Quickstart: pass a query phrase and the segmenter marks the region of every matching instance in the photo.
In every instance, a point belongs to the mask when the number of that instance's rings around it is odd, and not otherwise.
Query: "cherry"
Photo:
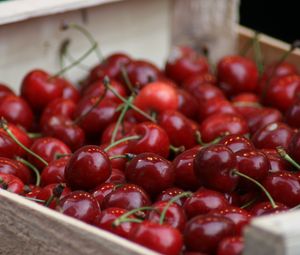
[[[174,228],[176,228],[182,232],[184,229],[186,222],[186,218],[184,210],[178,204],[174,203],[172,203],[169,205],[167,201],[161,201],[157,202],[152,205],[154,210],[150,211],[147,216],[147,220],[152,221],[150,222],[160,223],[161,215],[163,212],[166,206],[168,206],[167,210],[166,211],[163,223],[171,226]]]
[[[177,89],[178,99],[178,108],[177,110],[187,117],[191,119],[196,119],[198,114],[199,105],[195,97],[193,96],[188,92],[182,89]]]
[[[298,132],[294,134],[288,145],[288,152],[289,154],[295,161],[300,163],[300,133],[298,130]]]
[[[62,87],[62,98],[65,99],[70,100],[76,103],[79,100],[80,96],[78,89],[72,84],[67,80],[63,78],[57,77],[55,82],[61,85],[58,85]]]
[[[206,189],[200,189],[187,199],[184,204],[183,207],[188,217],[188,218],[192,218],[198,215],[206,214],[215,209],[222,209],[228,207],[229,205],[228,201],[226,199],[223,194],[212,190]]]
[[[270,167],[269,172],[277,172],[289,170],[292,170],[292,168],[290,164],[285,160],[281,157],[275,149],[262,149],[261,152],[263,152],[266,156],[268,159],[270,163]]]
[[[35,200],[37,196],[42,189],[41,187],[37,186],[29,185],[31,186],[24,186],[24,192],[25,197],[30,198],[34,198]],[[26,187],[26,191],[25,189]]]
[[[235,103],[259,103],[259,98],[256,94],[250,93],[241,93],[237,95],[232,98],[232,102]]]
[[[102,203],[105,197],[110,194],[110,193],[116,189],[117,185],[114,183],[105,183],[101,184],[94,189],[92,193],[93,197],[97,200],[100,206],[101,207],[102,207]]]
[[[238,236],[232,236],[234,237],[229,237],[225,238],[220,242],[218,246],[217,255],[241,255],[243,251],[244,247],[244,241],[242,237]]]
[[[64,175],[65,169],[65,168],[69,160],[69,157],[62,157],[62,158],[55,160],[54,160],[47,165],[43,170],[41,174],[41,185],[44,186],[55,183],[64,183],[65,181]]]
[[[238,115],[221,113],[219,114],[214,114],[205,119],[202,123],[200,127],[200,130],[201,136],[204,142],[210,142],[214,140],[216,138],[225,134],[225,133],[234,134],[245,135],[248,131],[248,127],[246,121]]]
[[[45,161],[43,162],[38,158],[32,154],[28,154],[28,159],[30,163],[31,163],[39,169],[43,169],[47,164],[45,163],[49,163],[54,160],[55,160],[58,154],[68,154],[72,153],[68,146],[59,140],[51,137],[43,137],[35,140],[30,148],[30,150],[39,156]]]
[[[170,139],[171,144],[178,147],[183,146],[187,149],[194,147],[197,143],[196,138],[196,133],[199,129],[197,124],[180,113],[172,110],[167,110],[169,111],[164,111],[160,114],[158,116],[157,122],[167,133]]]
[[[156,200],[157,202],[162,201],[169,201],[173,198],[178,196],[179,195],[184,192],[182,189],[175,187],[171,187],[173,188],[169,188],[161,192],[162,193],[158,195]],[[173,202],[177,204],[180,206],[182,206],[183,205],[185,200],[186,200],[186,197],[182,197]]]
[[[163,254],[168,255],[179,255],[181,252],[183,246],[183,242],[182,237],[179,231],[172,227],[165,224],[162,225],[154,222],[145,221],[141,223],[134,226],[130,234],[130,240],[134,242],[156,251]]]
[[[239,206],[241,201],[239,200],[241,200],[239,194],[238,194],[235,192],[232,192],[228,193],[224,193],[224,196],[226,200],[227,200],[230,205],[235,206]]]
[[[174,47],[171,52],[166,64],[165,69],[166,75],[173,80],[179,84],[181,84],[184,80],[193,75],[198,74],[204,74],[209,72],[209,66],[206,58],[197,54],[196,52],[190,49],[185,48],[181,47]]]
[[[235,228],[234,224],[231,220],[227,218],[222,216],[208,215],[201,215],[195,217],[188,221],[185,228],[184,235],[184,242],[188,250],[191,251],[205,252],[210,254],[214,254],[216,252],[218,245],[220,241],[227,237],[233,236],[235,233]]]
[[[8,95],[15,95],[15,92],[14,94],[13,90],[10,89],[10,87],[4,84],[0,83],[0,99],[1,99],[7,96]]]
[[[102,208],[105,209],[111,207],[117,207],[122,208],[128,210],[130,210],[150,205],[150,200],[148,196],[144,190],[140,187],[138,185],[132,184],[127,183],[127,184],[122,185],[114,190],[104,198],[102,205]]]
[[[267,177],[263,182],[264,187],[265,187],[274,199],[276,201],[284,204],[290,207],[296,206],[296,205],[300,204],[300,184],[297,177],[292,174],[288,172],[277,172],[275,173],[270,173]]]
[[[256,148],[262,149],[263,148],[271,149],[275,149],[279,146],[284,147],[282,148],[286,149],[291,141],[294,132],[293,131],[290,127],[283,123],[279,122],[274,122],[263,127],[256,131],[252,137],[252,141]]]
[[[252,208],[251,206],[250,213],[254,216],[259,216],[263,215],[270,214],[274,213],[274,209],[278,211],[287,211],[289,208],[285,205],[281,203],[276,202],[276,208],[273,208],[273,207],[270,202],[262,202],[255,204]]]
[[[223,93],[219,88],[214,85],[207,83],[205,83],[200,86],[195,88],[194,91],[189,91],[197,100],[199,102],[204,102],[206,101],[214,98],[225,99],[225,97]]]
[[[168,135],[164,129],[157,125],[153,123],[149,122],[144,122],[135,125],[129,135],[136,135],[142,137],[137,140],[130,140],[129,145],[128,151],[134,154],[139,154],[145,152],[149,152],[158,154],[160,156],[167,158],[169,154],[170,141],[169,140]]]
[[[39,112],[45,108],[50,102],[57,98],[61,97],[63,89],[60,83],[57,82],[55,78],[51,78],[49,74],[42,70],[37,69],[28,73],[25,77],[22,82],[21,89],[21,96],[29,103],[33,110]]]
[[[194,172],[194,158],[201,148],[200,146],[196,146],[179,154],[173,161],[172,163],[175,175],[175,181],[176,187],[179,187],[188,190],[188,189],[193,190],[197,189],[201,184],[201,183],[197,178]]]
[[[133,228],[136,224],[137,223],[131,222],[123,222],[117,226],[113,225],[113,222],[117,219],[124,214],[128,212],[127,210],[120,208],[112,207],[106,209],[102,211],[94,224],[98,227],[102,229],[106,230],[120,236],[128,239]],[[135,218],[132,214],[129,218]]]
[[[0,132],[0,155],[1,157],[14,158],[17,154],[18,156],[18,145],[4,132]]]
[[[243,230],[246,225],[248,225],[252,217],[252,216],[250,213],[243,209],[236,207],[230,206],[222,209],[216,209],[210,212],[211,215],[223,216],[231,220],[235,225],[236,232],[238,235],[242,235],[243,234]]]
[[[82,147],[73,153],[65,169],[65,173],[64,175],[67,185],[74,189],[80,189],[87,190],[92,189],[101,184],[105,182],[109,177],[111,173],[111,165],[109,159],[107,155],[99,146],[88,145]]]
[[[101,144],[104,144],[112,142],[112,138],[115,131],[116,133],[115,137],[115,140],[119,140],[124,137],[124,136],[129,134],[134,125],[135,124],[127,121],[124,121],[123,120],[122,125],[121,124],[118,128],[116,132],[115,129],[117,124],[116,122],[109,124],[102,134],[101,140]]]
[[[100,208],[96,199],[90,194],[86,192],[80,191],[74,191],[65,196],[59,200],[59,204],[56,206],[56,210],[60,211],[62,213],[90,224],[93,224],[96,220],[100,213]]]
[[[0,188],[16,194],[22,194],[23,192],[24,187],[24,183],[17,177],[13,175],[4,173],[0,173]]]
[[[288,125],[294,128],[300,128],[300,100],[297,100],[290,106],[285,115],[285,120]]]
[[[217,68],[218,82],[221,89],[228,95],[235,95],[241,92],[251,92],[255,91],[258,83],[258,71],[254,62],[244,57],[240,56],[226,56],[219,61]]]
[[[33,113],[30,107],[26,101],[20,97],[13,95],[8,95],[0,100],[0,116],[5,118],[8,121],[12,123],[17,125],[21,125],[23,127],[28,130],[31,128],[33,120]]]
[[[248,149],[249,150],[254,149],[254,146],[250,140],[245,137],[241,135],[228,135],[224,137],[219,143],[224,145],[229,148],[229,149],[235,153],[240,151]]]
[[[125,171],[127,181],[138,185],[144,189],[150,195],[154,196],[161,192],[165,189],[169,188],[173,185],[174,179],[174,170],[172,166],[171,162],[160,156],[156,154],[152,153],[142,153],[135,156],[128,164]]]
[[[202,148],[197,154],[194,160],[194,170],[196,175],[203,185],[209,188],[215,189],[219,191],[225,192],[229,192],[233,191],[236,187],[238,182],[238,177],[232,174],[232,170],[236,167],[236,158],[233,152],[228,148],[224,145],[210,145],[212,146]]]
[[[124,172],[116,168],[112,168],[112,171],[110,176],[106,181],[106,183],[109,183],[122,184],[126,183],[126,180]]]
[[[193,95],[195,91],[197,91],[199,87],[200,87],[204,84],[207,84],[216,85],[216,77],[209,73],[205,73],[203,74],[196,74],[189,77],[183,82],[182,87],[187,91]],[[223,96],[222,96],[223,98],[225,97]],[[222,95],[222,92],[221,93]]]

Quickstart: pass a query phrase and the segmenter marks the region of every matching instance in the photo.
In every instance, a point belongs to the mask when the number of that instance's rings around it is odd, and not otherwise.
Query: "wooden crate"
[[[173,0],[153,0],[149,1],[133,0],[124,1],[118,0],[66,0],[62,1],[46,0],[42,1],[32,0],[18,1],[18,8],[9,2],[0,6],[0,80],[6,82],[17,90],[22,77],[28,70],[38,67],[51,71],[58,70],[58,63],[57,52],[62,41],[68,37],[73,38],[72,52],[77,52],[78,57],[89,44],[76,31],[63,32],[58,29],[62,22],[74,22],[84,24],[97,38],[105,55],[114,51],[125,51],[136,57],[150,59],[161,67],[167,55],[171,40],[171,13]],[[3,190],[0,190],[0,254],[62,254],[66,255],[83,254],[156,254],[156,253],[119,237],[61,214]],[[245,231],[246,248],[245,255],[286,255],[299,254],[300,244],[300,212],[290,212],[280,215],[263,217],[255,219]],[[286,44],[263,34],[260,39],[266,63],[277,60],[281,54],[290,47]],[[237,25],[236,31],[240,48],[253,37],[253,31]],[[296,50],[288,60],[300,67],[300,51]],[[80,79],[84,73],[77,70],[69,74],[74,80]],[[87,60],[87,64],[95,64],[98,60],[92,57]]]

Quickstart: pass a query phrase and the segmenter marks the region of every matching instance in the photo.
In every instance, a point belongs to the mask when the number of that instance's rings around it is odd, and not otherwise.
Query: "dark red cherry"
[[[19,146],[5,133],[7,132],[2,131],[4,132],[0,132],[0,156],[2,157],[13,158],[18,155],[19,149],[18,150]]]
[[[300,128],[300,100],[298,100],[290,106],[285,115],[285,120],[288,125],[294,128]]]
[[[230,149],[235,153],[240,151],[243,150],[247,149],[249,150],[254,149],[254,147],[251,141],[245,137],[241,135],[228,135],[224,137],[219,143],[224,145]]]
[[[59,87],[60,85],[62,88],[62,98],[64,99],[71,100],[76,103],[77,102],[79,101],[80,95],[78,89],[72,84],[67,80],[63,78],[59,77],[57,78],[56,79],[56,83],[59,83]]]
[[[220,242],[218,246],[217,255],[241,255],[244,249],[244,242],[243,237],[239,236],[232,236],[234,237],[229,237],[225,238]]]
[[[216,77],[209,73],[204,73],[202,74],[196,74],[189,77],[184,81],[182,85],[183,89],[184,89],[193,95],[195,91],[197,91],[199,87],[200,87],[204,84],[208,84],[215,85],[216,83]]]
[[[237,115],[231,114],[219,113],[221,114],[214,114],[205,119],[200,126],[200,131],[202,139],[205,142],[210,142],[214,140],[214,139],[227,133],[230,134],[244,135],[244,134],[248,133],[248,126],[245,120],[241,117]]]
[[[173,188],[169,188],[163,191],[162,192],[162,193],[158,195],[156,200],[157,202],[162,201],[169,201],[174,197],[185,191],[181,189],[176,187],[171,187]],[[173,203],[175,203],[181,206],[183,205],[185,200],[186,200],[186,197],[182,197],[178,199]]]
[[[184,235],[184,240],[186,247],[189,251],[205,252],[210,254],[214,254],[217,250],[219,242],[227,237],[233,236],[235,233],[235,228],[234,224],[231,220],[227,218],[222,216],[206,215],[201,215],[193,218],[187,223],[185,228]]]
[[[0,189],[4,189],[10,192],[17,194],[22,194],[24,189],[24,183],[16,176],[9,174],[4,173],[0,173]]]
[[[212,146],[202,148],[197,154],[194,161],[194,170],[196,175],[203,185],[210,188],[223,192],[229,192],[233,191],[236,187],[238,182],[238,177],[232,174],[232,170],[236,168],[236,158],[233,152],[228,148],[224,145],[210,145]]]
[[[170,139],[171,144],[176,147],[183,146],[187,149],[191,148],[197,145],[196,137],[196,133],[199,128],[197,124],[180,113],[172,110],[168,110],[163,112],[159,115],[157,120],[158,124],[166,131]]]
[[[122,125],[119,125],[115,138],[115,141],[119,140],[123,138],[128,135],[128,134],[134,125],[135,124],[127,121],[123,121]],[[105,143],[109,144],[111,142],[112,136],[116,126],[116,122],[114,122],[107,126],[107,127],[102,134],[101,139],[101,144],[105,144]]]
[[[217,69],[218,83],[220,88],[228,95],[235,95],[242,92],[251,92],[255,91],[257,86],[258,80],[258,71],[255,63],[251,60],[244,57],[235,55],[236,56],[227,56],[221,59],[217,65]]]
[[[260,98],[259,97],[259,96],[253,93],[241,93],[233,97],[231,101],[234,103],[259,103]]]
[[[104,183],[102,184],[101,184],[94,189],[92,193],[93,197],[97,200],[100,206],[101,207],[102,207],[102,203],[105,197],[111,193],[111,192],[115,190],[116,186],[116,184],[112,183]]]
[[[284,203],[286,205],[290,207],[296,206],[296,205],[300,204],[300,184],[298,178],[291,173],[287,172],[277,172],[275,173],[270,173],[264,181],[263,184],[266,189],[270,194],[276,202]]]
[[[141,245],[151,249],[162,254],[169,255],[179,255],[181,252],[183,246],[183,242],[181,233],[176,229],[172,227],[165,224],[160,224],[147,221],[142,222],[142,223],[135,225],[130,234],[130,240]]]
[[[274,122],[263,127],[256,131],[252,137],[252,141],[255,147],[260,149],[264,148],[271,149],[275,149],[279,146],[284,148],[286,150],[291,141],[294,132],[290,127],[283,123],[279,122]]]
[[[150,205],[150,200],[148,196],[144,190],[140,187],[138,185],[132,184],[127,183],[127,184],[122,185],[114,190],[104,198],[102,205],[102,208],[105,209],[111,207],[117,207],[122,208],[128,210],[136,209],[137,208]]]
[[[175,175],[173,167],[171,163],[163,157],[153,153],[142,153],[137,155],[129,161],[125,171],[127,181],[131,183],[135,183],[144,189],[150,195],[154,196],[173,185]]]
[[[193,96],[188,92],[182,89],[178,89],[177,91],[178,95],[178,111],[180,112],[187,117],[191,119],[197,119],[199,105],[195,97]]]
[[[155,153],[163,157],[167,158],[169,154],[170,141],[168,135],[165,130],[156,124],[149,122],[145,122],[135,125],[129,135],[135,135],[140,136],[140,139],[130,141],[128,151],[134,154],[139,154],[144,152],[148,152]]]
[[[206,101],[214,98],[225,99],[225,95],[223,93],[219,88],[214,85],[207,83],[206,83],[196,88],[192,91],[188,91],[197,99],[198,102],[204,102]]]
[[[288,153],[296,162],[300,163],[300,133],[299,131],[293,135],[291,140],[290,141],[288,145]]]
[[[230,205],[226,199],[223,194],[212,190],[205,189],[201,189],[196,192],[190,197],[186,200],[183,206],[188,218],[192,218],[198,215],[203,215],[208,213],[213,210],[226,208]]]
[[[56,206],[56,210],[59,211],[64,214],[90,224],[93,224],[100,213],[100,208],[96,199],[90,194],[86,192],[80,191],[75,191],[65,196],[59,200],[59,204]]]
[[[49,137],[43,137],[35,140],[30,148],[31,150],[42,158],[47,162],[49,163],[54,160],[56,159],[58,154],[68,154],[72,153],[68,146],[61,141],[55,138]],[[45,164],[35,157],[30,154],[28,154],[28,160],[40,170],[44,168]]]
[[[282,211],[287,211],[290,209],[285,205],[281,203],[277,202],[276,203],[277,208],[273,208],[270,202],[262,202],[255,204],[252,208],[251,206],[250,213],[254,216],[259,216],[269,214],[273,214],[274,210],[274,209]]]
[[[111,166],[110,161],[106,153],[98,146],[91,145],[87,145],[82,147],[73,153],[65,169],[65,175],[64,175],[67,185],[73,189],[77,189],[90,190],[103,183],[108,179],[111,173]]]
[[[272,172],[277,172],[281,171],[292,170],[293,169],[291,165],[284,159],[279,155],[276,149],[262,149],[261,152],[265,154],[268,159],[270,163],[270,167],[269,171]]]
[[[112,171],[110,176],[106,181],[106,183],[109,183],[122,184],[126,183],[126,178],[124,172],[116,168],[112,168]]]
[[[1,99],[8,95],[15,95],[14,91],[8,86],[4,84],[0,83],[0,99]]]

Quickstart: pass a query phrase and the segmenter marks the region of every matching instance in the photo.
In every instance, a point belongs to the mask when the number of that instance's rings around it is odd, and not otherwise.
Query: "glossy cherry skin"
[[[210,212],[211,215],[223,216],[231,220],[235,225],[236,232],[238,235],[242,235],[243,234],[243,230],[246,225],[248,225],[252,217],[252,215],[247,211],[238,207],[228,206],[230,207],[228,207],[221,209],[217,209]]]
[[[198,74],[204,74],[209,72],[209,66],[206,58],[197,54],[195,51],[181,47],[174,47],[171,52],[167,61],[165,68],[165,72],[167,76],[179,84],[181,84],[184,80],[193,75]]]
[[[115,207],[111,207],[106,209],[102,211],[94,224],[96,226],[100,228],[108,231],[117,235],[128,239],[131,232],[133,228],[137,223],[129,222],[124,222],[117,226],[113,226],[113,222],[118,218],[128,211],[124,209]],[[133,214],[128,218],[135,218]]]
[[[120,125],[117,131],[116,138],[115,136],[115,141],[116,141],[123,138],[128,135],[128,134],[131,130],[135,124],[127,121],[123,121],[122,125]],[[116,125],[116,122],[112,122],[114,123],[109,124],[102,134],[101,139],[101,144],[105,144],[105,143],[109,144],[111,141],[112,136]]]
[[[157,196],[156,200],[157,202],[162,201],[169,201],[174,197],[185,191],[177,187],[173,187],[165,190],[160,194]],[[183,205],[185,200],[186,200],[186,197],[182,197],[173,202],[177,204],[180,206],[182,206]]]
[[[49,163],[54,160],[55,160],[58,154],[68,154],[72,153],[68,146],[59,140],[55,138],[49,137],[43,137],[35,140],[30,148],[33,152],[37,154],[41,157],[47,162]],[[40,170],[44,168],[45,164],[35,157],[30,154],[28,154],[28,160]]]
[[[100,213],[100,208],[98,203],[96,199],[90,194],[86,192],[80,191],[75,191],[65,196],[61,199],[60,198],[59,203],[56,207],[56,211],[57,210],[64,214],[80,220],[87,223],[92,224],[93,224]]]
[[[290,106],[285,115],[285,122],[290,126],[294,128],[300,128],[300,100],[297,100],[295,103]]]
[[[259,103],[260,98],[259,97],[259,96],[253,93],[241,93],[233,97],[231,101],[234,103]]]
[[[244,242],[243,237],[239,236],[234,236],[232,237],[228,237],[224,239],[219,243],[217,253],[215,254],[220,255],[241,255],[244,249]]]
[[[33,178],[32,172],[25,166],[22,164],[12,159],[7,158],[3,157],[0,157],[0,173],[10,174],[15,176],[19,178],[24,184],[30,184]]]
[[[196,74],[189,77],[184,81],[182,85],[183,89],[184,89],[193,95],[195,91],[204,84],[208,84],[215,85],[216,83],[216,77],[209,73],[205,73],[203,74]]]
[[[242,92],[250,92],[255,91],[258,81],[258,71],[254,62],[244,57],[240,56],[226,56],[220,60],[217,66],[218,83],[221,89],[228,95],[235,95]]]
[[[79,100],[80,96],[78,89],[72,84],[67,80],[63,78],[59,77],[57,78],[56,79],[56,83],[59,83],[62,88],[62,98],[64,99],[71,100],[76,103]]]
[[[272,214],[274,213],[274,209],[271,204],[270,202],[262,202],[255,204],[252,208],[251,206],[250,213],[254,216],[259,216],[263,215]],[[285,205],[281,203],[277,202],[276,201],[276,206],[278,207],[274,208],[278,211],[287,211],[290,209]]]
[[[124,172],[116,168],[112,168],[112,171],[110,176],[106,181],[106,183],[109,183],[122,184],[126,183],[126,178]]]
[[[193,218],[187,223],[185,228],[184,235],[184,242],[188,250],[191,251],[205,252],[210,254],[214,254],[216,252],[219,242],[225,238],[231,236],[235,235],[235,227],[233,222],[229,219],[223,216],[205,215],[201,215]]]
[[[191,196],[192,197],[187,198],[183,206],[187,216],[189,219],[194,217],[198,215],[203,215],[208,213],[213,210],[217,209],[221,209],[225,208],[229,206],[228,202],[222,193],[217,192],[213,190],[205,189],[200,189]]]
[[[126,167],[125,173],[127,181],[138,185],[144,189],[150,195],[154,196],[173,185],[175,176],[173,167],[171,163],[163,157],[153,153],[142,153],[137,155],[132,159],[131,159]]]
[[[195,97],[193,96],[188,92],[182,89],[177,89],[178,99],[178,108],[177,110],[187,117],[191,119],[192,119],[196,120],[197,118],[198,113],[199,105]]]
[[[111,166],[110,161],[106,153],[98,146],[90,145],[86,145],[74,152],[69,161],[65,169],[65,175],[64,175],[67,185],[73,189],[77,189],[90,190],[103,183],[108,179],[111,173]]]
[[[170,139],[171,144],[176,147],[183,146],[187,149],[191,148],[197,145],[196,137],[196,133],[199,128],[197,124],[180,113],[176,111],[168,110],[159,114],[157,121],[160,126],[166,131]]]
[[[202,148],[197,154],[194,160],[194,170],[196,175],[205,187],[210,188],[223,192],[229,192],[233,191],[236,187],[238,183],[238,176],[232,175],[232,171],[236,166],[236,158],[234,154],[230,149],[223,145],[210,145],[212,146]]]
[[[41,177],[41,186],[44,186],[55,183],[65,183],[64,172],[65,172],[65,168],[69,160],[69,159],[68,155],[67,157],[63,157],[59,159],[55,160],[51,162],[42,170]]]
[[[183,246],[183,242],[181,233],[176,229],[172,227],[165,224],[162,225],[154,222],[145,221],[136,225],[132,230],[130,236],[130,240],[141,245],[151,249],[162,254],[169,255],[179,255],[181,252]]]
[[[288,146],[288,153],[295,161],[299,163],[300,161],[300,133],[298,130],[298,132],[294,134]]]
[[[288,171],[293,170],[293,167],[284,159],[279,155],[276,149],[262,149],[261,152],[263,152],[265,154],[268,159],[270,163],[270,167],[269,171],[272,172],[276,172],[290,170]]]
[[[136,135],[140,136],[140,139],[130,141],[128,151],[134,154],[138,154],[142,153],[147,152],[155,153],[163,157],[167,158],[169,154],[170,141],[168,135],[165,130],[156,124],[149,122],[145,122],[135,125],[129,135]]]
[[[289,75],[277,78],[273,78],[270,82],[269,87],[266,92],[265,101],[265,103],[280,110],[284,112],[294,103],[296,96],[296,92],[300,87],[300,76],[295,74],[291,75]]]
[[[29,130],[32,125],[33,119],[33,113],[30,107],[26,101],[20,97],[13,95],[8,95],[0,100],[0,116],[5,118],[8,121],[14,124],[19,125],[23,127],[27,130]]]
[[[194,170],[194,158],[201,148],[200,146],[197,146],[183,152],[176,156],[172,163],[175,174],[175,183],[176,187],[179,187],[188,190],[194,190],[200,187],[201,183],[196,176]]]
[[[0,156],[2,157],[13,158],[18,155],[18,151],[19,146],[4,132],[0,132]]]
[[[115,190],[116,186],[116,184],[114,183],[103,183],[96,187],[92,192],[93,197],[97,200],[100,206],[101,207],[102,207],[102,203],[105,197],[111,193],[111,192]]]
[[[9,88],[10,87],[4,84],[0,83],[0,99],[1,99],[8,95],[15,95],[14,91]]]
[[[250,149],[248,150],[254,149],[254,146],[250,140],[245,137],[241,135],[228,135],[224,137],[219,143],[224,145],[230,149],[231,151],[235,153],[241,151],[241,150]]]
[[[203,121],[200,126],[200,131],[202,139],[205,142],[210,142],[214,140],[216,138],[225,134],[225,133],[232,134],[243,135],[247,133],[248,133],[248,126],[245,120],[241,117],[237,115],[231,114],[219,113],[221,114],[214,114],[210,116]]]
[[[172,203],[168,208],[163,223],[171,226],[178,229],[181,233],[184,229],[186,222],[186,216],[184,211],[182,207],[175,203]],[[161,202],[157,202],[152,205],[154,209],[154,210],[149,211],[148,215],[147,216],[147,220],[151,221],[152,222],[159,223],[161,214],[168,203],[167,201],[159,201]]]
[[[300,204],[300,184],[298,178],[291,173],[287,172],[278,172],[274,173],[270,173],[264,181],[263,184],[266,189],[277,203],[278,202],[285,204],[289,207],[292,207],[297,205]]]
[[[260,149],[264,148],[271,149],[275,149],[279,146],[283,147],[286,150],[291,141],[294,132],[290,127],[283,123],[279,122],[275,122],[270,124],[269,124],[256,131],[252,137],[252,141],[255,147]]]
[[[219,88],[214,85],[207,83],[206,83],[194,89],[194,91],[189,91],[197,100],[199,102],[204,102],[206,101],[214,98],[225,99],[225,95],[224,94]]]
[[[30,105],[34,111],[40,112],[52,101],[57,98],[61,97],[63,89],[60,83],[56,82],[56,79],[51,77],[49,74],[42,70],[37,70],[37,69],[28,73],[25,77],[22,82],[21,89],[21,95]]]
[[[17,177],[13,175],[4,173],[0,173],[0,188],[16,194],[22,194],[23,192],[24,187],[24,183]]]
[[[144,190],[140,187],[134,184],[130,184],[128,183],[119,187],[114,190],[104,198],[102,205],[102,209],[105,209],[111,207],[117,207],[122,208],[128,210],[130,210],[145,206],[149,206],[150,204],[150,200],[148,196]]]

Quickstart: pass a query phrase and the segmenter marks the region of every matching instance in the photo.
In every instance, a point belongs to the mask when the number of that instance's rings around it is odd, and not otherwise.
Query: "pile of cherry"
[[[147,61],[133,59],[125,54],[117,53],[106,57],[103,62],[92,69],[79,90],[62,76],[52,75],[42,70],[34,70],[28,73],[22,81],[20,96],[15,95],[6,85],[0,85],[0,184],[2,188],[70,216],[133,241],[163,254],[173,254],[198,255],[203,254],[232,255],[241,254],[243,247],[243,229],[253,217],[295,209],[300,203],[300,142],[300,99],[300,77],[295,66],[284,61],[267,66],[261,74],[252,60],[237,55],[223,57],[217,65],[215,75],[210,69],[207,59],[186,47],[177,47],[172,52],[163,71]]]

